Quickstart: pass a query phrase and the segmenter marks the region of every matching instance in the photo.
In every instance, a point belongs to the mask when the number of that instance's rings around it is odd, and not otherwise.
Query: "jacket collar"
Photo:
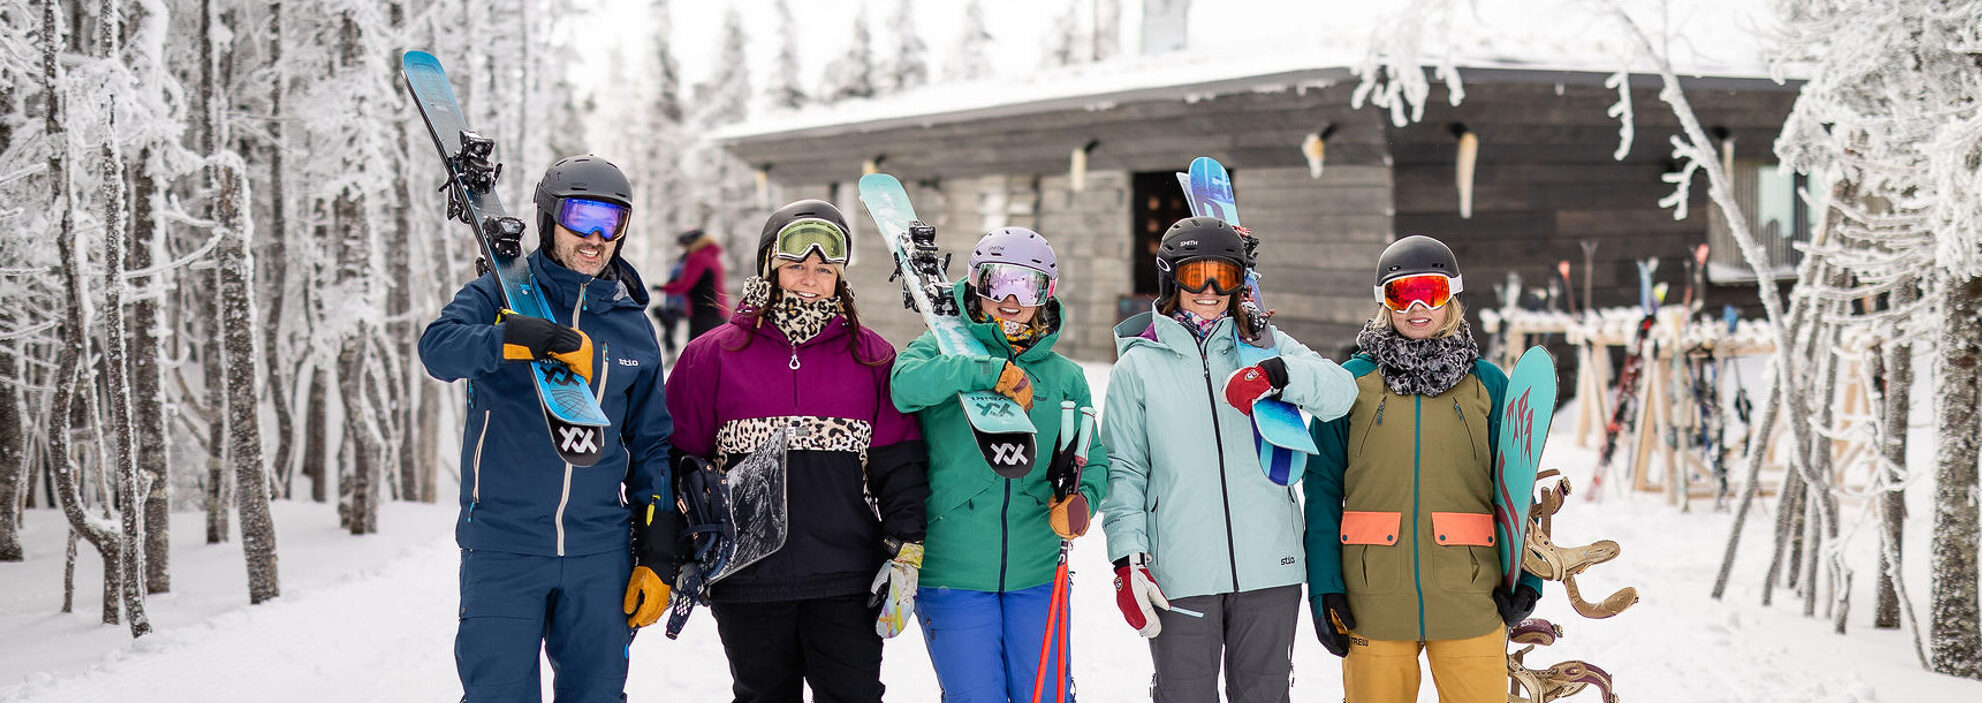
[[[1197,356],[1199,348],[1198,339],[1180,323],[1156,311],[1152,305],[1151,310],[1133,316],[1114,327],[1118,355],[1124,355],[1131,349],[1141,346],[1150,346],[1175,354]],[[1221,353],[1230,351],[1234,344],[1234,319],[1228,315],[1215,322],[1206,338],[1203,348],[1206,353]]]
[[[545,250],[541,247],[529,255],[527,260],[533,276],[549,302],[557,309],[567,309],[576,301],[579,289],[583,288],[586,312],[598,312],[614,307],[638,307],[643,309],[648,305],[650,297],[642,280],[632,266],[616,257],[609,265],[617,266],[617,279],[611,280],[585,276],[551,260]]]

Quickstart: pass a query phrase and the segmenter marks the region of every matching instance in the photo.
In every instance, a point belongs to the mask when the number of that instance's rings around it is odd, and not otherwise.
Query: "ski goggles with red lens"
[[[832,222],[819,218],[800,218],[784,226],[776,235],[773,252],[775,257],[799,262],[816,250],[824,262],[838,264],[848,263],[849,258],[849,243],[845,232]]]
[[[578,198],[565,198],[559,206],[555,219],[556,223],[582,238],[597,234],[607,241],[614,240],[624,232],[630,216],[629,209],[618,204]]]
[[[1056,280],[1045,272],[1032,268],[1010,263],[989,262],[981,264],[972,272],[971,283],[980,297],[994,301],[1002,301],[1009,297],[1014,297],[1020,306],[1042,306],[1055,292]]]
[[[1229,260],[1217,258],[1199,258],[1182,262],[1176,265],[1174,276],[1177,285],[1185,291],[1192,293],[1203,293],[1208,290],[1218,295],[1231,295],[1244,288],[1244,269],[1239,265]]]
[[[1389,310],[1400,312],[1409,311],[1414,305],[1421,305],[1430,310],[1437,310],[1443,307],[1458,293],[1463,291],[1463,280],[1459,277],[1448,277],[1442,274],[1416,274],[1392,279],[1375,287],[1375,296]]]

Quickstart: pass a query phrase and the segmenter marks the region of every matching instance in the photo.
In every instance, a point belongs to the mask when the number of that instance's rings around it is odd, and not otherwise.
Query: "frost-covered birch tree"
[[[848,35],[850,42],[846,51],[826,66],[822,86],[818,93],[820,100],[828,104],[849,99],[871,98],[878,93],[877,69],[873,56],[871,33],[868,26],[868,9],[864,1],[853,20],[853,25]]]
[[[1787,27],[1781,60],[1809,66],[1811,74],[1775,148],[1784,162],[1804,171],[1827,170],[1867,197],[1865,202],[1841,207],[1844,226],[1868,245],[1832,254],[1862,284],[1861,291],[1904,299],[1915,289],[1925,290],[1919,305],[1896,310],[1895,317],[1933,320],[1924,330],[1894,335],[1917,338],[1934,349],[1937,454],[1933,500],[1932,585],[1928,664],[1937,672],[1982,679],[1982,622],[1978,622],[1976,544],[1979,535],[1976,501],[1977,407],[1982,395],[1982,223],[1982,89],[1982,2],[1949,0],[1882,2],[1822,0],[1777,4]],[[1888,466],[1884,490],[1896,491],[1909,481],[1906,466]],[[1895,550],[1888,568],[1898,571]]]
[[[952,45],[952,54],[945,73],[945,79],[953,81],[966,81],[986,78],[992,75],[992,68],[989,59],[989,48],[993,38],[988,31],[983,13],[981,0],[969,0],[964,11],[960,31]]]
[[[928,83],[927,47],[916,27],[912,11],[913,0],[901,0],[889,24],[889,31],[896,41],[896,51],[887,64],[885,72],[888,92],[898,91]]]
[[[799,73],[798,48],[798,29],[787,0],[773,0],[773,15],[778,45],[778,51],[766,80],[765,104],[769,110],[795,110],[805,106],[809,101],[809,96],[803,89]]]

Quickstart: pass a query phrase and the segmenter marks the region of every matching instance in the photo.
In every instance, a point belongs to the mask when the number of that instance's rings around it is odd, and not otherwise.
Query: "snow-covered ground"
[[[0,567],[0,701],[439,701],[459,698],[452,659],[458,556],[451,537],[452,505],[388,504],[379,534],[358,539],[338,531],[333,508],[285,501],[276,505],[284,596],[250,608],[238,544],[203,545],[202,515],[174,516],[174,592],[147,601],[156,633],[134,642],[125,628],[99,625],[100,561],[84,546],[78,567],[76,613],[59,614],[65,526],[57,510],[31,510],[26,519],[27,561]],[[1829,620],[1802,617],[1800,597],[1778,588],[1774,607],[1759,606],[1772,504],[1751,518],[1728,597],[1718,602],[1708,597],[1732,517],[1701,506],[1685,515],[1649,494],[1608,496],[1594,504],[1575,496],[1556,519],[1557,542],[1575,545],[1606,537],[1622,543],[1622,556],[1579,579],[1589,600],[1626,585],[1638,587],[1643,602],[1609,621],[1582,620],[1552,586],[1537,613],[1565,627],[1562,641],[1528,656],[1531,666],[1583,658],[1611,671],[1625,701],[1982,701],[1982,683],[1925,673],[1915,660],[1908,632],[1871,630],[1871,535],[1862,533],[1849,546],[1855,577],[1850,635],[1832,635]],[[1074,553],[1074,669],[1082,699],[1092,702],[1145,700],[1151,670],[1145,644],[1121,622],[1114,607],[1101,533],[1081,539]],[[678,642],[648,632],[636,640],[627,692],[632,701],[717,701],[729,696],[725,659],[708,614],[698,612]],[[913,628],[888,645],[883,674],[892,701],[937,701],[938,691],[918,632]],[[1340,665],[1314,642],[1304,621],[1295,651],[1295,701],[1340,700]],[[1928,594],[1925,517],[1909,522],[1907,585],[1922,617]],[[1566,420],[1558,423],[1544,463],[1582,479],[1595,454],[1568,440]],[[1914,516],[1925,516],[1925,484],[1913,489]],[[1108,367],[1089,365],[1098,398]],[[1428,677],[1419,700],[1437,700]],[[1588,691],[1571,700],[1596,700]]]

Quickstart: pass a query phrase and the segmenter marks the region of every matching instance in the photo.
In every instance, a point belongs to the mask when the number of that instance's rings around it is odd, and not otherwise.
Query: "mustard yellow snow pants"
[[[1412,703],[1417,700],[1421,677],[1418,658],[1421,651],[1427,656],[1441,703],[1504,703],[1508,697],[1507,651],[1505,629],[1496,627],[1492,631],[1473,638],[1424,642],[1371,640],[1353,632],[1349,633],[1350,649],[1342,664],[1346,703]]]

